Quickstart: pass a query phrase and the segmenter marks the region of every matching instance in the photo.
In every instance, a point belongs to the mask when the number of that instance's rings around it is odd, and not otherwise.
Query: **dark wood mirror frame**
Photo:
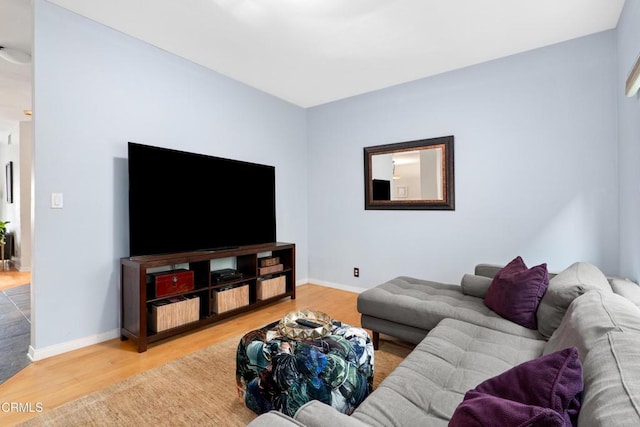
[[[375,146],[364,147],[364,173],[365,195],[365,210],[455,210],[454,178],[454,136],[449,136]],[[373,163],[373,156],[390,154],[395,155],[405,152],[410,152],[432,149],[442,149],[440,174],[438,178],[442,186],[438,190],[442,197],[434,199],[419,199],[393,200],[390,195],[391,181],[383,181],[388,188],[382,189],[387,195],[379,196],[374,188]],[[435,169],[434,174],[439,173]],[[395,171],[395,161],[393,167]]]

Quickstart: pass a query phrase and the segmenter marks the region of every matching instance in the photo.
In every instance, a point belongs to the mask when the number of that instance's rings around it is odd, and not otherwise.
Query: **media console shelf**
[[[243,246],[231,249],[121,258],[121,340],[131,339],[136,341],[139,353],[146,351],[148,344],[242,313],[287,297],[295,298],[295,243],[273,243],[259,245]],[[177,276],[188,275],[193,271],[193,288],[185,290],[176,285],[177,292],[170,295],[157,296],[153,277],[165,271],[169,273],[178,268]],[[218,282],[212,274],[212,260],[223,260],[233,264],[242,277],[234,277],[229,280]],[[268,258],[276,258],[281,267],[266,269],[260,263]],[[269,289],[270,293],[265,293],[262,285],[266,282],[277,285]]]

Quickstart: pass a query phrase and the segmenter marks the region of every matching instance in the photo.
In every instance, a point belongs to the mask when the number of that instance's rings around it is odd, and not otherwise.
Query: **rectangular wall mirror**
[[[406,210],[454,210],[454,136],[442,137],[367,147],[364,148],[365,201],[365,209]]]

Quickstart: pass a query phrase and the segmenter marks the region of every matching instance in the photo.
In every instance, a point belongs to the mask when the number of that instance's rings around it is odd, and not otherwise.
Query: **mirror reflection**
[[[370,147],[365,147],[365,209],[454,209],[453,200],[453,136]]]
[[[442,146],[434,146],[427,149],[404,151],[374,155],[372,157],[373,200],[435,200],[442,201],[444,196],[443,181],[443,158],[444,151]]]

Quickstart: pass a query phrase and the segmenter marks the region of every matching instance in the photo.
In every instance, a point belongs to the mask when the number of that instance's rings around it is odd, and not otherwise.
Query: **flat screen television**
[[[373,200],[391,200],[391,181],[387,180],[373,179],[372,188]]]
[[[130,256],[151,255],[228,248],[276,241],[275,180],[275,167],[271,166],[128,142],[129,201],[129,224]]]

